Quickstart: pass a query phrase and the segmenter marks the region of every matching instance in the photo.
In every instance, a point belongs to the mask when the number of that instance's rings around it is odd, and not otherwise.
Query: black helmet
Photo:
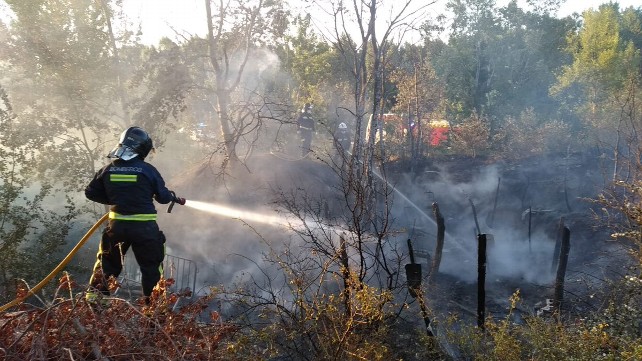
[[[131,159],[137,156],[141,159],[145,158],[153,148],[152,140],[146,131],[139,127],[130,127],[121,134],[118,146],[111,151],[108,156],[110,158],[117,158],[125,160]]]
[[[310,103],[305,103],[304,108],[303,107],[302,112],[310,112],[312,108],[312,104]]]

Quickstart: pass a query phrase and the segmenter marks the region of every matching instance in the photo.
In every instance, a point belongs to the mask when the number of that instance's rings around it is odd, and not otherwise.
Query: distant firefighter
[[[341,122],[338,126],[335,132],[334,137],[335,147],[339,156],[347,155],[350,151],[351,145],[351,135],[346,123]]]
[[[311,144],[313,133],[315,129],[315,123],[312,117],[311,112],[312,106],[310,103],[306,103],[303,108],[299,117],[297,121],[298,130],[301,140],[301,144],[302,156],[306,156],[311,150]]]

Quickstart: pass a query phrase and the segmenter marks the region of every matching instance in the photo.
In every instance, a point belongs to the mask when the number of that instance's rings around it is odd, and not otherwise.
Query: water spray
[[[372,173],[379,179],[385,183],[391,189],[402,198],[415,209],[435,227],[438,228],[436,220],[432,218],[422,209],[418,205],[412,201],[405,195],[374,169],[372,169]],[[466,246],[459,241],[460,240],[455,239],[450,245],[457,247],[461,252],[465,253],[469,253],[470,251]],[[360,160],[356,159],[359,163],[363,164]]]
[[[205,212],[231,218],[247,221],[252,221],[273,226],[289,228],[299,226],[304,226],[303,221],[299,220],[291,220],[284,217],[264,214],[234,208],[217,204],[188,200],[185,205],[188,207]]]
[[[382,181],[386,183],[390,188],[407,202],[420,213],[423,217],[427,219],[437,228],[437,222],[426,213],[416,204],[412,201],[404,194],[399,190],[380,174],[374,169],[372,169],[372,173],[378,178]],[[356,161],[363,165],[363,163],[358,159]],[[348,153],[352,155],[349,151]]]
[[[377,172],[373,169],[373,174],[383,181],[394,191],[400,196],[414,208],[423,216],[431,222],[435,227],[437,226],[436,221],[432,218],[426,213],[417,205],[413,202],[404,194],[400,191]]]
[[[337,235],[345,234],[347,229],[343,226],[321,225],[318,220],[307,218],[301,219],[294,217],[287,217],[279,215],[273,215],[234,208],[219,204],[187,200],[185,206],[193,209],[246,222],[255,222],[306,234],[318,232],[316,236],[323,237],[331,233]]]

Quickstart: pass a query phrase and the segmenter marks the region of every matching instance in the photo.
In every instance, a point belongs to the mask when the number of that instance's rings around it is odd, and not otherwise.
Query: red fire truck
[[[390,141],[396,140],[402,142],[406,139],[409,129],[412,131],[414,136],[418,136],[420,128],[414,120],[409,120],[407,116],[391,113],[387,113],[383,115],[383,129],[384,137]],[[432,147],[437,147],[444,144],[448,140],[448,136],[450,129],[449,123],[445,120],[435,120],[423,119],[421,123],[421,130],[423,141],[428,145]],[[370,129],[370,121],[367,128]],[[379,137],[377,133],[377,142]]]

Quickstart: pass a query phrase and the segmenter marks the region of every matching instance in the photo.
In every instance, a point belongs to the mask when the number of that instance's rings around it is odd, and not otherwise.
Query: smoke
[[[173,211],[171,216],[176,218],[166,220],[170,227],[164,227],[172,248],[167,250],[198,263],[199,272],[199,283],[203,285],[227,284],[232,279],[234,274],[246,271],[250,268],[256,267],[251,261],[260,262],[261,254],[268,250],[264,241],[271,238],[275,228],[263,225],[254,221],[237,218],[231,215],[219,215],[197,211],[193,208],[181,208]],[[254,214],[259,214],[259,210],[255,209]],[[198,203],[189,199],[188,203]],[[273,216],[266,215],[266,219]]]
[[[163,216],[160,222],[172,224],[165,231],[169,236],[172,252],[178,252],[180,256],[192,259],[200,264],[199,283],[204,284],[226,283],[241,280],[264,266],[263,257],[270,247],[277,248],[281,245],[300,240],[296,232],[287,231],[304,226],[303,222],[282,210],[268,206],[275,196],[273,189],[305,190],[308,197],[324,197],[324,193],[332,192],[333,172],[324,165],[306,160],[294,162],[273,159],[268,166],[266,161],[259,157],[249,166],[254,172],[243,179],[236,179],[233,186],[214,188],[212,179],[202,174],[183,185],[182,195],[187,197],[187,207],[176,207],[171,215]],[[543,231],[532,232],[530,246],[524,224],[504,224],[498,219],[499,225],[492,229],[487,225],[488,203],[480,201],[493,196],[497,185],[498,167],[489,167],[482,170],[474,181],[455,183],[446,173],[441,181],[407,183],[408,179],[398,186],[389,185],[397,191],[393,200],[392,217],[395,221],[394,229],[406,228],[417,248],[433,253],[436,230],[435,222],[430,218],[426,202],[411,202],[419,194],[434,193],[434,201],[438,202],[446,219],[447,234],[444,254],[440,271],[470,282],[476,280],[476,228],[469,200],[475,199],[478,207],[482,233],[490,233],[495,237],[489,248],[489,276],[520,278],[533,282],[549,281],[553,242]],[[314,220],[307,219],[305,224],[314,226]],[[414,231],[423,227],[424,233]],[[508,198],[501,206],[506,206]],[[401,236],[399,242],[406,241]]]
[[[200,286],[224,284],[246,280],[268,266],[264,261],[266,252],[286,244],[303,241],[298,234],[287,230],[300,225],[298,220],[275,206],[275,200],[284,195],[298,193],[321,202],[334,192],[339,179],[328,167],[317,160],[275,156],[268,151],[278,137],[285,134],[286,149],[298,150],[294,126],[288,123],[288,105],[259,94],[267,94],[265,83],[288,82],[279,71],[278,56],[262,49],[256,52],[244,71],[243,82],[237,97],[244,106],[253,107],[260,118],[266,119],[256,138],[242,139],[249,146],[241,151],[241,155],[250,155],[242,172],[230,174],[221,179],[215,159],[188,170],[194,159],[209,157],[219,137],[197,140],[184,133],[167,140],[165,147],[153,159],[162,174],[170,174],[168,185],[180,195],[188,199],[187,207],[175,207],[173,213],[160,215],[159,224],[168,237],[168,253],[193,260],[199,265],[198,282]],[[550,283],[555,234],[551,229],[558,217],[569,211],[559,193],[561,184],[573,179],[558,180],[559,175],[544,171],[555,169],[551,164],[533,164],[531,169],[525,167],[511,168],[504,164],[481,165],[473,160],[465,160],[463,164],[433,165],[421,174],[393,174],[387,181],[392,191],[391,215],[394,231],[407,230],[397,241],[398,248],[403,250],[406,239],[411,238],[417,250],[434,253],[437,227],[432,217],[432,203],[436,202],[445,218],[446,232],[445,246],[440,271],[466,282],[475,282],[477,275],[477,233],[488,234],[491,239],[488,249],[488,275],[500,279],[516,279],[539,284]],[[322,140],[316,134],[313,146],[319,147]],[[209,128],[218,129],[215,118]],[[531,210],[527,217],[523,216],[525,210]]]
[[[437,230],[432,213],[432,203],[437,203],[445,219],[446,237],[440,272],[466,282],[475,282],[477,277],[477,233],[489,234],[487,275],[499,280],[506,279],[539,284],[550,284],[554,276],[552,268],[557,226],[560,217],[570,212],[565,198],[569,199],[575,211],[581,211],[582,189],[593,195],[592,185],[600,183],[589,178],[581,167],[569,173],[559,167],[559,163],[544,159],[518,165],[500,163],[483,165],[478,159],[463,159],[436,162],[415,173],[377,172],[389,175],[388,184],[392,191],[391,213],[392,233],[402,233],[395,241],[399,250],[406,250],[405,240],[412,239],[415,250],[434,254]],[[193,260],[199,266],[198,287],[238,282],[258,275],[269,266],[264,257],[271,249],[294,243],[305,242],[296,232],[287,231],[300,221],[277,206],[279,198],[294,194],[323,202],[336,195],[337,175],[326,165],[314,158],[278,157],[265,150],[266,144],[254,150],[241,172],[219,177],[216,160],[188,169],[194,158],[187,150],[198,149],[196,140],[186,144],[182,142],[173,143],[169,138],[165,150],[161,149],[153,158],[162,174],[169,170],[168,186],[189,201],[186,207],[175,206],[173,213],[160,215],[159,224],[168,237],[168,253]],[[278,124],[265,124],[266,132],[274,132]],[[319,147],[322,140],[316,135],[313,145]],[[286,140],[297,150],[295,137]],[[269,71],[269,66],[260,68]]]
[[[164,213],[159,215],[159,223],[168,238],[168,253],[195,261],[199,265],[198,284],[203,285],[228,284],[258,273],[258,267],[265,267],[263,256],[272,249],[279,249],[282,245],[301,240],[295,231],[303,226],[302,221],[277,206],[274,202],[279,189],[286,193],[298,189],[310,190],[309,195],[327,190],[328,175],[319,174],[305,161],[293,162],[256,154],[247,165],[251,173],[244,171],[238,176],[233,175],[224,183],[205,166],[180,178],[180,182],[169,183],[179,195],[188,199],[185,207],[175,206],[171,214]],[[306,224],[315,224],[310,220],[306,220]]]
[[[487,251],[487,270],[489,277],[519,280],[540,284],[550,283],[554,276],[552,268],[558,219],[569,212],[564,201],[563,182],[572,183],[567,188],[580,192],[580,182],[587,189],[592,184],[581,173],[575,175],[576,179],[561,179],[552,163],[545,162],[515,169],[499,164],[480,166],[470,160],[462,159],[460,164],[450,163],[450,168],[436,165],[420,176],[405,175],[399,178],[396,188],[411,198],[428,213],[433,202],[437,203],[445,220],[446,236],[440,272],[451,275],[465,282],[474,282],[477,278],[477,233],[487,234],[489,240]],[[415,248],[433,253],[436,242],[436,226],[412,210],[403,198],[397,197],[396,217],[402,225],[410,229],[409,238],[414,238]],[[585,209],[586,205],[576,198],[571,201],[576,209]]]
[[[378,174],[386,174],[391,196],[391,243],[381,250],[395,256],[399,253],[408,260],[406,242],[410,238],[417,253],[434,255],[437,231],[432,210],[433,203],[437,204],[445,219],[446,231],[444,251],[439,271],[447,280],[472,285],[477,281],[477,233],[488,234],[487,263],[487,288],[496,292],[495,299],[505,299],[516,287],[524,289],[529,286],[552,286],[555,274],[554,250],[557,239],[557,229],[561,216],[573,223],[573,215],[585,217],[588,204],[581,199],[594,193],[594,185],[601,182],[592,166],[581,158],[562,162],[557,159],[535,159],[519,164],[486,164],[476,159],[462,158],[436,161],[413,173],[402,173],[393,169],[378,170]],[[243,172],[228,174],[224,182],[207,163],[170,180],[171,188],[188,200],[185,207],[176,206],[171,214],[160,214],[159,224],[168,237],[168,253],[193,260],[199,267],[196,291],[212,286],[269,281],[272,287],[285,287],[282,270],[267,258],[274,258],[269,253],[291,247],[295,250],[307,241],[291,229],[302,225],[299,219],[280,207],[284,195],[306,197],[311,200],[327,201],[336,195],[339,178],[329,167],[313,157],[306,159],[276,157],[269,153],[255,152],[248,161]],[[594,265],[577,256],[588,257],[599,248],[594,240],[584,241],[580,226],[570,223],[573,244],[569,261],[569,276],[585,271]],[[415,255],[426,271],[430,267],[423,258]],[[305,219],[307,225],[315,225],[315,220]],[[286,300],[287,289],[278,294]],[[536,297],[542,297],[542,293],[532,293]]]
[[[219,155],[223,139],[220,133],[220,124],[213,109],[215,105],[211,93],[203,94],[207,104],[199,104],[199,111],[186,111],[180,115],[182,122],[193,123],[195,127],[185,127],[180,132],[168,136],[164,144],[150,160],[164,176],[168,187],[189,201],[186,207],[175,206],[171,214],[159,213],[159,224],[167,237],[167,253],[194,261],[199,266],[198,283],[201,287],[217,284],[227,284],[236,278],[246,277],[262,265],[262,256],[271,247],[294,236],[283,232],[292,220],[272,206],[273,200],[272,188],[294,183],[289,179],[281,179],[282,174],[293,174],[286,170],[279,172],[271,169],[269,151],[280,134],[294,134],[288,141],[295,141],[295,125],[284,125],[291,118],[288,102],[278,99],[279,94],[270,91],[265,87],[284,88],[278,84],[290,80],[281,71],[278,56],[266,49],[255,49],[244,67],[239,87],[231,94],[230,117],[240,121],[232,126],[246,127],[236,146],[237,154],[248,166],[238,174],[228,174],[223,176],[219,168],[223,159]],[[231,54],[229,78],[237,77],[235,66],[243,61],[240,54]],[[206,125],[203,135],[192,133],[198,123]],[[215,79],[205,79],[212,85]],[[286,163],[285,168],[297,166]]]

